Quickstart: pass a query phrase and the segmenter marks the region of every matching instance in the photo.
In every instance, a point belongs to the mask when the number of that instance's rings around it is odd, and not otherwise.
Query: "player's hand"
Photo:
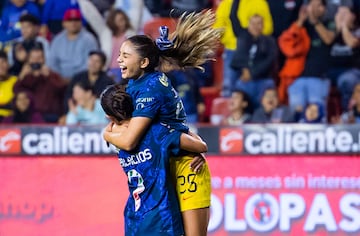
[[[206,160],[204,154],[200,153],[202,154],[199,154],[195,156],[190,164],[190,169],[194,171],[195,173],[199,173],[201,171],[202,167],[206,162]]]

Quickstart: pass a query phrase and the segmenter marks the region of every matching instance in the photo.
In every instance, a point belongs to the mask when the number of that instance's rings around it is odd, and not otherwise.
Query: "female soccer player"
[[[134,149],[153,122],[158,122],[178,131],[187,133],[186,117],[182,102],[166,76],[162,73],[175,68],[200,67],[214,55],[221,34],[220,30],[211,28],[216,16],[210,11],[199,13],[184,14],[180,17],[175,31],[169,40],[167,36],[168,31],[166,27],[161,27],[161,36],[155,42],[147,36],[137,35],[129,38],[121,46],[118,61],[123,79],[129,79],[127,91],[132,97],[135,110],[125,133],[112,132],[110,126],[104,133],[105,140],[125,150],[130,150]],[[209,217],[210,195],[210,175],[207,164],[198,175],[188,168],[192,158],[180,158],[176,163],[176,185],[181,209],[183,213],[183,219],[186,235],[195,235],[199,236],[206,235]],[[186,156],[185,152],[179,156]]]
[[[180,147],[191,152],[203,152],[207,151],[207,147],[205,143],[188,135],[171,129],[158,123],[153,123],[135,150],[129,151],[119,150],[118,155],[121,165],[127,175],[130,194],[124,211],[125,221],[125,235],[183,235],[183,228],[182,221],[175,190],[168,176],[169,156],[168,150],[178,152],[180,139]],[[112,128],[113,132],[121,132],[127,125],[132,115],[133,109],[131,97],[118,85],[113,85],[104,90],[101,96],[101,104],[108,118],[113,121]],[[161,139],[160,136],[166,136],[166,139]]]

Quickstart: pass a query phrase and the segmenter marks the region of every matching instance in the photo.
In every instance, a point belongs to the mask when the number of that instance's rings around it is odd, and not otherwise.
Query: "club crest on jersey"
[[[168,79],[165,75],[164,73],[159,79],[160,82],[166,87],[168,87],[169,83],[168,84]]]

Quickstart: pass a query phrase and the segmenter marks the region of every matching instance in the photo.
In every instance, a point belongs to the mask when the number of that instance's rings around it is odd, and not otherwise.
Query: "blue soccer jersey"
[[[154,123],[150,128],[145,135],[138,146],[135,151],[129,152],[120,150],[118,154],[120,163],[128,178],[128,183],[130,194],[124,211],[125,221],[125,236],[150,235],[183,235],[182,219],[175,190],[170,178],[169,171],[169,151],[178,152],[181,133],[170,129],[158,123]],[[165,139],[158,138],[164,136],[168,137]]]
[[[188,132],[188,128],[186,125],[186,116],[183,104],[175,89],[172,86],[170,81],[164,73],[158,72],[145,74],[145,75],[138,79],[129,81],[127,91],[131,95],[134,105],[133,117],[146,117],[150,118],[156,122],[164,123],[168,125],[172,128],[182,132]]]

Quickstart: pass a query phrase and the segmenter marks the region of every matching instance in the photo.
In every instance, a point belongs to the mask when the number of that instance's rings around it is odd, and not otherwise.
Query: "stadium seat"
[[[206,107],[204,116],[202,121],[205,122],[209,122],[209,120],[211,112],[211,108],[213,100],[221,95],[221,91],[223,80],[223,61],[222,56],[223,48],[219,48],[219,49],[216,55],[216,59],[217,60],[212,63],[213,69],[212,67],[213,73],[213,86],[203,87],[200,88],[200,92],[204,99],[205,107]]]
[[[229,115],[228,105],[229,105],[230,98],[221,97],[217,97],[212,100],[211,110],[210,119],[210,123],[214,125],[218,125],[221,122],[222,118],[223,118]]]

